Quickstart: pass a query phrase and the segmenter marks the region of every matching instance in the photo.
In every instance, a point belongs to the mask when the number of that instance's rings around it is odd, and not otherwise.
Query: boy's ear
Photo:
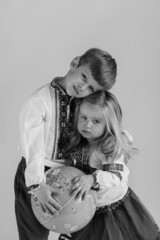
[[[76,56],[78,57],[75,57],[72,61],[70,65],[70,69],[76,68],[77,67],[79,63],[80,57]]]

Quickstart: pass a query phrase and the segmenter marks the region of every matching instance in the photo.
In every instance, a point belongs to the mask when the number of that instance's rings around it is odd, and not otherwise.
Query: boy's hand
[[[81,175],[72,179],[72,183],[71,196],[75,196],[76,201],[77,200],[82,199],[83,201],[86,197],[89,191],[93,185],[94,181],[94,177],[90,174],[91,175]]]
[[[58,190],[50,186],[45,184],[46,183],[41,183],[39,188],[36,190],[35,194],[38,200],[43,211],[47,213],[52,215],[53,214],[57,214],[58,216],[58,212],[62,207],[59,200],[56,197],[57,193],[58,195]]]

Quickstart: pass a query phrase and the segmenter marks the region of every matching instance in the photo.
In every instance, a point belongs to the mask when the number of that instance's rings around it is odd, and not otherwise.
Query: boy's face
[[[103,87],[96,82],[91,74],[91,72],[88,66],[82,66],[78,67],[75,67],[71,69],[68,73],[66,77],[66,90],[68,94],[68,95],[79,98],[82,98],[91,94],[92,93],[103,89]]]
[[[99,138],[104,132],[106,127],[106,123],[104,115],[101,109],[98,105],[94,105],[89,103],[85,103],[85,102],[80,105],[80,109],[79,113],[78,118],[77,128],[80,134],[90,142],[95,139]]]

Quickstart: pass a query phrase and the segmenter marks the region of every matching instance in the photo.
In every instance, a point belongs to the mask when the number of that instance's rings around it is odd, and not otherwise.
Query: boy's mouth
[[[79,95],[79,93],[76,87],[75,86],[74,84],[73,87],[73,88],[77,95]]]

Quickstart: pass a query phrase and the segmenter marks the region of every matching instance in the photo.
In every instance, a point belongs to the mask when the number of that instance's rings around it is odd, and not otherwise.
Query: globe
[[[49,169],[46,173],[46,183],[54,188],[58,189],[58,193],[55,197],[60,200],[62,206],[59,212],[59,215],[52,215],[43,211],[40,205],[36,196],[32,195],[31,200],[32,208],[35,215],[38,220],[43,226],[52,231],[59,233],[70,233],[75,232],[81,229],[87,225],[94,216],[96,210],[94,198],[94,193],[91,189],[85,200],[76,201],[74,196],[70,197],[70,192],[72,184],[71,182],[74,177],[84,174],[81,170],[71,166],[63,166],[61,167],[53,168]]]

